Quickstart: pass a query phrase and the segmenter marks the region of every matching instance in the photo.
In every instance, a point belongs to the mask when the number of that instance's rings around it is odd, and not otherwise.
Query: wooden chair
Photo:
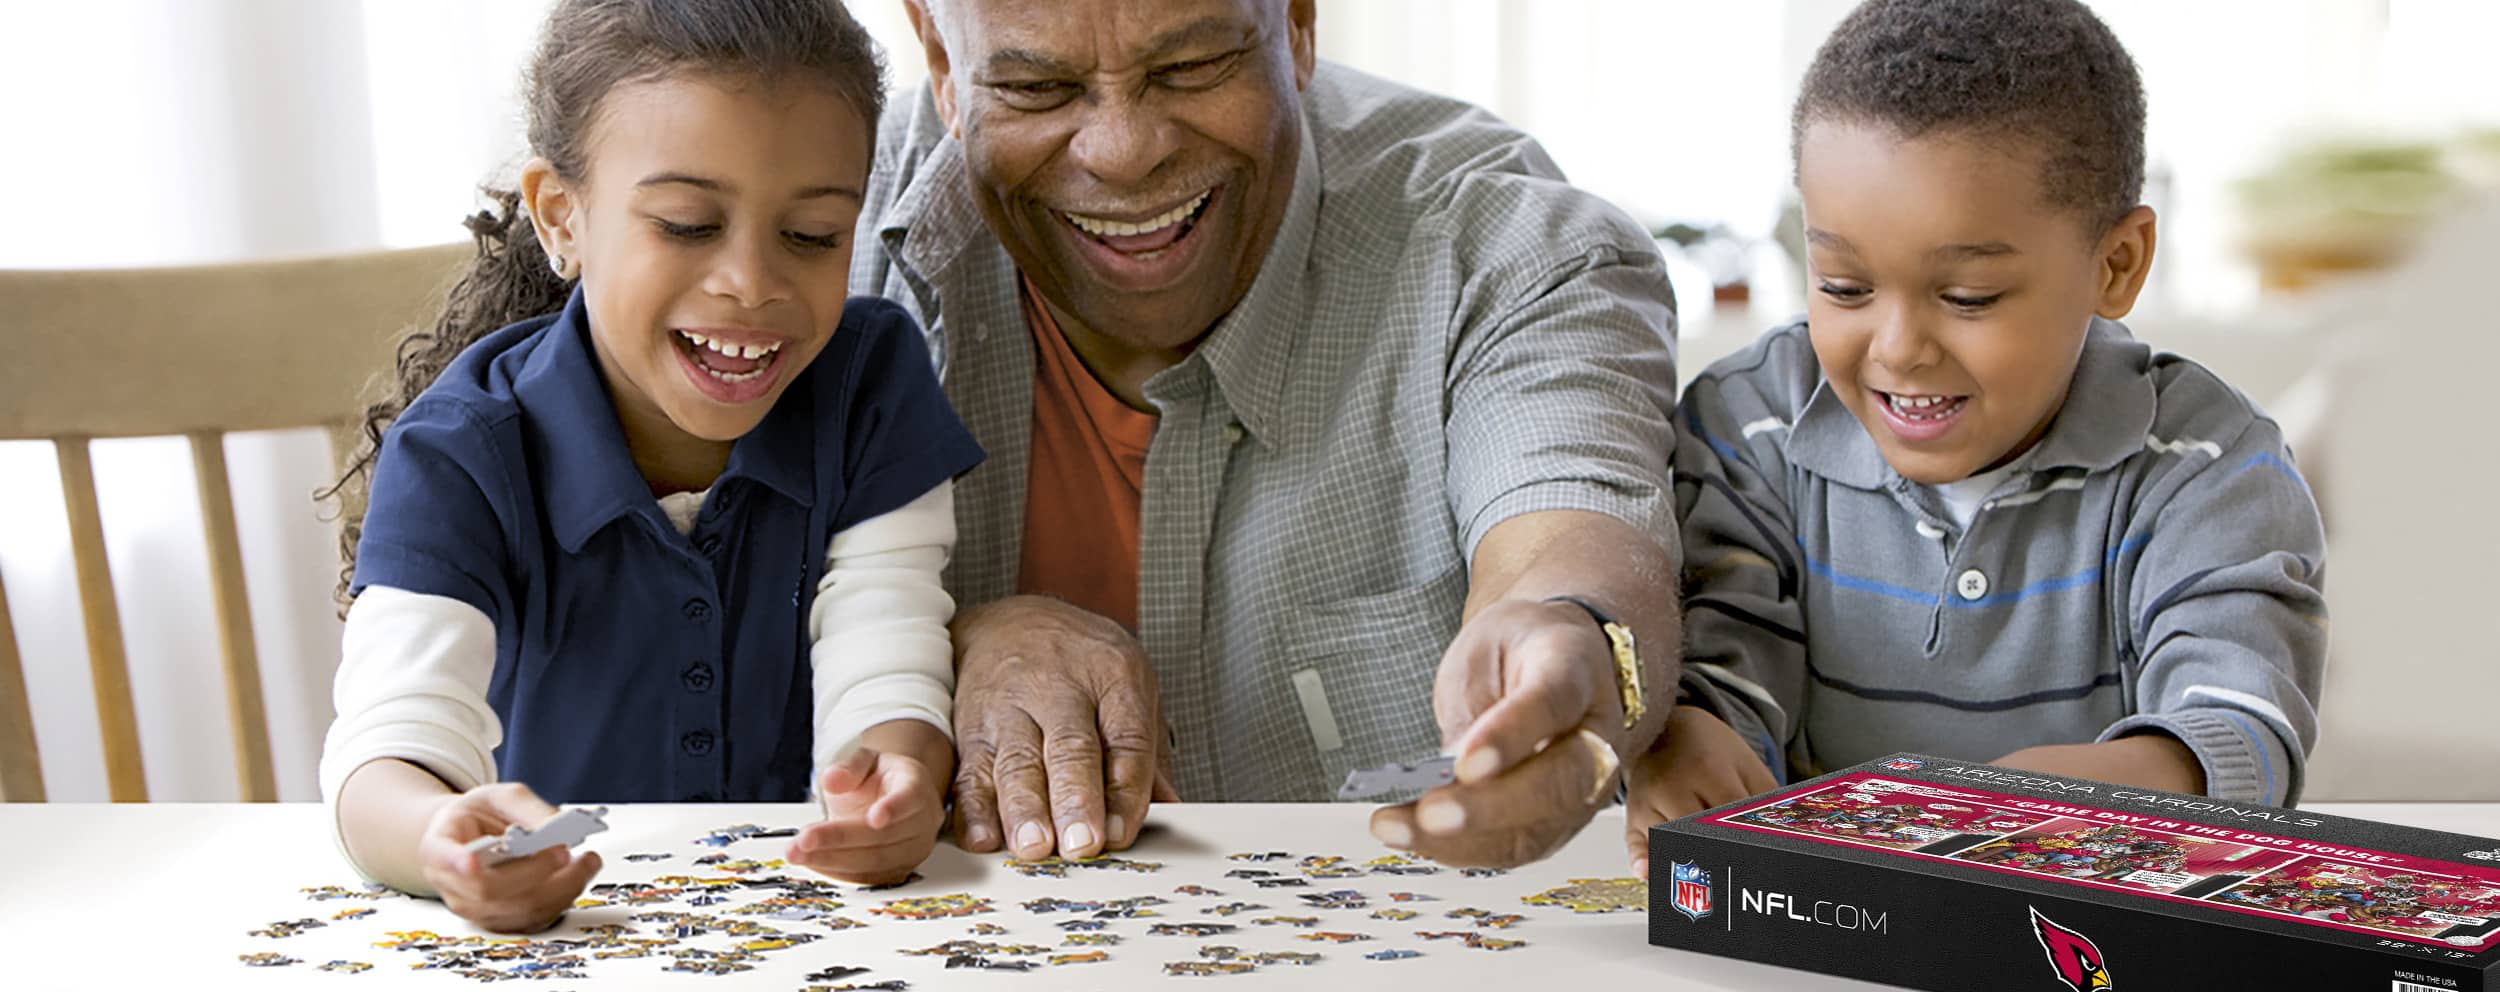
[[[246,802],[276,799],[259,669],[223,449],[224,433],[319,426],[330,430],[334,452],[346,450],[359,426],[365,383],[390,365],[393,339],[429,316],[472,248],[461,244],[324,258],[213,266],[77,271],[0,271],[0,440],[50,440],[57,450],[111,799],[117,802],[147,799],[129,677],[89,455],[91,438],[180,435],[190,439],[206,539],[239,782]],[[45,792],[20,658],[4,587],[0,585],[0,801],[43,801]]]

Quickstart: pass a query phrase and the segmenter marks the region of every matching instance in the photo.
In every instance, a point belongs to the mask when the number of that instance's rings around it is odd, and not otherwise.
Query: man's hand
[[[966,610],[956,617],[957,684],[953,703],[958,766],[955,777],[954,832],[964,850],[987,853],[1004,845],[1018,857],[1083,857],[1129,846],[1141,828],[1150,800],[1177,800],[1163,767],[1164,735],[1154,671],[1137,639],[1115,622],[1055,599],[1018,596]]]
[[[1443,659],[1435,683],[1434,706],[1449,752],[1456,756],[1457,783],[1430,791],[1415,803],[1375,810],[1371,831],[1386,844],[1453,865],[1509,867],[1542,858],[1566,843],[1613,794],[1625,735],[1611,644],[1585,611],[1567,603],[1508,600],[1488,606],[1464,626]]]
[[[478,787],[444,801],[427,824],[418,844],[423,878],[455,914],[482,928],[499,933],[533,933],[552,925],[580,894],[602,866],[599,855],[587,852],[577,857],[561,846],[489,867],[466,847],[478,838],[501,835],[511,824],[536,828],[559,812],[519,783],[497,783]]]
[[[1776,777],[1742,736],[1710,712],[1691,706],[1676,706],[1655,746],[1634,759],[1629,770],[1625,840],[1635,876],[1647,878],[1648,830],[1653,825],[1776,789]]]
[[[932,852],[943,817],[943,785],[952,748],[942,733],[927,723],[904,718],[870,728],[856,748],[822,772],[816,787],[826,818],[804,829],[790,844],[785,860],[836,878],[860,884],[877,885],[903,881]]]

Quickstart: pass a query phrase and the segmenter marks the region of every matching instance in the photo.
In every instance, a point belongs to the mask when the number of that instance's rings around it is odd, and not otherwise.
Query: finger
[[[853,829],[843,832],[834,842],[804,850],[792,850],[787,860],[822,870],[826,865],[842,863],[846,860],[856,860],[861,852],[879,851],[899,845],[934,844],[935,830],[917,829],[914,821],[905,821],[884,830],[864,830],[853,824]],[[936,821],[930,818],[925,825],[933,827]]]
[[[820,853],[802,865],[830,877],[855,884],[873,885],[901,881],[909,876],[910,871],[925,860],[932,842],[928,837],[899,838],[884,844]]]
[[[1414,804],[1408,803],[1381,807],[1374,810],[1369,821],[1369,829],[1373,836],[1387,847],[1402,851],[1413,850],[1417,834]]]
[[[463,917],[479,925],[500,932],[523,932],[542,922],[536,905],[543,900],[537,889],[559,866],[572,860],[569,851],[553,849],[489,868],[474,877],[450,880],[451,884],[438,891],[444,901]]]
[[[542,799],[526,786],[517,782],[505,782],[483,787],[475,791],[494,813],[511,823],[535,829],[557,814],[558,809]]]
[[[1540,634],[1530,637],[1514,648],[1525,656],[1503,660],[1517,673],[1498,701],[1482,713],[1459,740],[1453,753],[1459,757],[1455,772],[1460,781],[1474,783],[1498,774],[1559,736],[1571,733],[1588,715],[1592,701],[1584,666],[1568,652],[1574,642],[1565,636]]]
[[[1102,846],[1105,803],[1103,794],[1104,752],[1090,705],[1080,721],[1075,713],[1063,712],[1048,719],[1043,736],[1044,760],[1054,832],[1061,857],[1084,857],[1099,853]]]
[[[792,839],[788,855],[792,861],[813,858],[816,853],[886,843],[892,839],[889,829],[869,825],[863,817],[829,818],[806,826]]]
[[[436,889],[445,891],[472,885],[482,875],[483,867],[480,858],[463,843],[446,839],[439,842],[429,842],[424,846],[423,859],[426,872],[444,876],[436,882]]]
[[[995,739],[992,766],[1000,822],[1005,831],[1007,848],[1018,858],[1033,859],[1048,856],[1055,842],[1048,802],[1048,781],[1043,761],[1041,728],[1026,714],[1018,710],[1001,718]]]
[[[1624,834],[1628,857],[1633,867],[1633,875],[1646,877],[1646,870],[1649,831],[1651,827],[1674,818],[1673,814],[1658,807],[1657,802],[1664,797],[1658,794],[1662,789],[1636,790],[1626,805],[1626,824]]]
[[[817,783],[820,796],[832,796],[849,792],[866,782],[877,766],[881,754],[873,748],[854,744],[823,771]]]
[[[1501,775],[1477,783],[1446,786],[1426,793],[1415,805],[1415,852],[1437,861],[1460,866],[1512,867],[1550,854],[1586,823],[1598,807],[1591,797],[1591,783],[1612,772],[1591,748],[1565,742],[1538,752]]]
[[[1737,798],[1751,797],[1778,789],[1778,782],[1768,767],[1756,759],[1741,762],[1738,774],[1745,794]]]
[[[1631,874],[1635,877],[1646,878],[1648,838],[1647,827],[1635,828],[1627,828],[1625,835],[1627,858],[1631,867]]]
[[[926,771],[916,762],[905,760],[889,760],[880,770],[881,786],[879,799],[868,809],[865,820],[872,828],[892,829],[897,825],[916,818],[936,808],[935,789],[928,783]]]
[[[550,924],[576,901],[603,867],[603,859],[595,852],[586,852],[557,870],[542,883],[540,890],[547,900],[545,919]]]
[[[1441,729],[1444,752],[1453,752],[1454,743],[1501,694],[1501,645],[1486,633],[1488,618],[1500,615],[1489,613],[1463,628],[1445,653],[1435,676],[1432,700],[1436,721]]]
[[[480,797],[460,795],[441,807],[427,827],[420,844],[419,856],[423,871],[461,878],[472,878],[483,870],[482,860],[468,846],[482,839],[501,835],[510,824],[496,814]]]
[[[1583,724],[1574,731],[1573,738],[1587,751],[1592,769],[1591,783],[1585,802],[1593,806],[1601,804],[1616,792],[1617,777],[1622,769],[1620,758],[1609,741]]]
[[[482,881],[476,868],[474,856],[461,851],[446,855],[429,852],[423,856],[422,874],[426,882],[446,904],[454,906],[477,899]]]
[[[1106,693],[1098,704],[1096,717],[1106,755],[1107,787],[1101,805],[1106,814],[1104,847],[1124,848],[1132,843],[1150,805],[1169,784],[1161,779],[1163,742],[1160,716],[1140,693],[1132,689],[1119,689]]]
[[[518,876],[496,878],[495,891],[482,901],[478,925],[502,933],[533,933],[553,925],[571,905],[602,865],[596,853],[586,853],[542,874],[531,874],[526,883],[518,882]],[[534,870],[544,867],[541,856],[559,852],[549,850],[508,864]]]
[[[954,800],[952,831],[960,847],[968,852],[985,853],[997,850],[1004,835],[998,817],[992,754],[985,737],[959,737],[957,768],[953,786]]]

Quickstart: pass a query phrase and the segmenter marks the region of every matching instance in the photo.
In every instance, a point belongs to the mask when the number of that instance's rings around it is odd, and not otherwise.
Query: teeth
[[[775,353],[782,346],[779,341],[768,345],[743,345],[721,341],[688,331],[678,331],[679,334],[697,346],[728,358],[754,359]]]
[[[1181,222],[1196,212],[1206,201],[1209,194],[1203,192],[1187,203],[1165,214],[1141,223],[1131,223],[1109,220],[1071,213],[1062,213],[1068,220],[1086,233],[1099,237],[1124,237],[1152,233]]]
[[[1932,419],[1958,407],[1961,398],[1942,396],[1928,396],[1912,397],[1889,393],[1889,403],[1895,412],[1914,420]]]

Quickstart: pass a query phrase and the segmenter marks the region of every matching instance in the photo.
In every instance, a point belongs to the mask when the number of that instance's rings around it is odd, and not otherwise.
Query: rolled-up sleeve
[[[1672,555],[1677,545],[1666,467],[1673,444],[1674,363],[1671,345],[1676,319],[1667,277],[1656,256],[1602,246],[1564,261],[1529,283],[1524,299],[1460,335],[1447,391],[1448,495],[1468,555],[1495,525],[1522,514],[1550,510],[1584,510],[1610,515],[1655,536]]]
[[[951,483],[942,482],[900,509],[866,520],[835,535],[828,550],[828,567],[810,616],[815,728],[812,762],[817,775],[867,729],[897,719],[919,720],[951,736],[952,650],[948,627],[955,605],[939,579],[956,536]]]

